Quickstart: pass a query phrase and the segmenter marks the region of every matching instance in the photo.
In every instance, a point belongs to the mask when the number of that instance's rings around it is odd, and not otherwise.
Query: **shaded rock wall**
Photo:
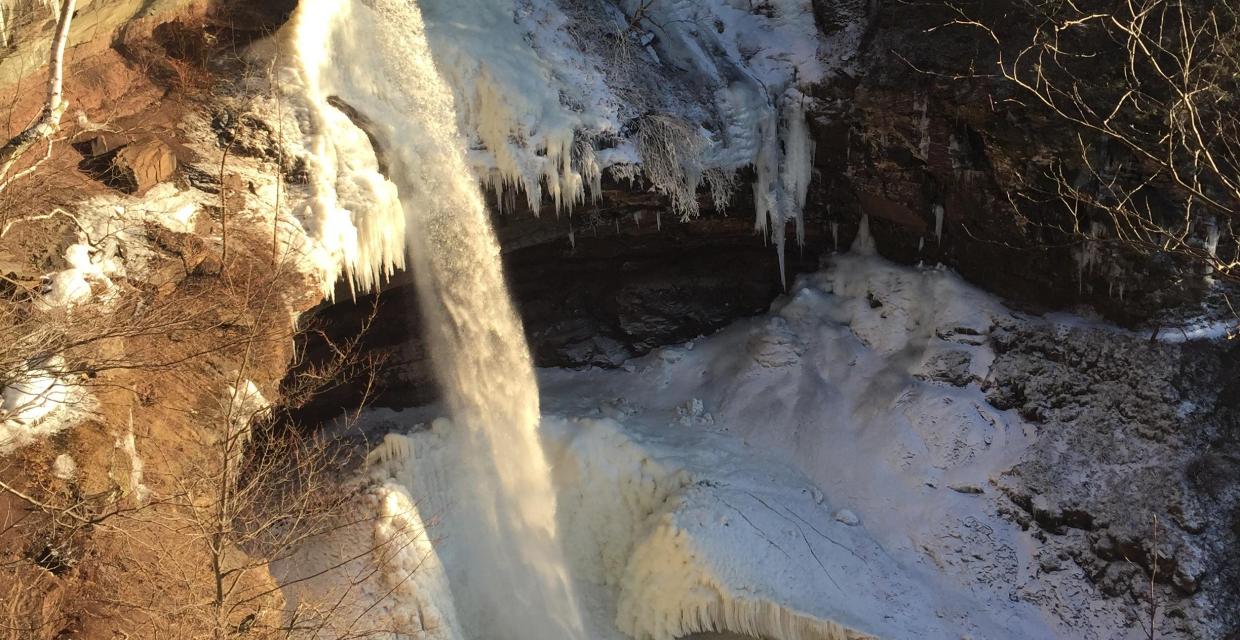
[[[1205,294],[1205,279],[1172,259],[1111,251],[1101,267],[1083,271],[1074,255],[1082,246],[1080,239],[1062,233],[1063,213],[1055,203],[1016,211],[1009,201],[1021,177],[1037,169],[1045,158],[1071,145],[1071,132],[1045,113],[998,105],[1013,94],[1000,80],[948,77],[986,63],[994,53],[981,38],[962,30],[930,30],[952,19],[944,4],[826,0],[814,3],[823,42],[851,41],[832,50],[847,59],[834,77],[814,88],[810,116],[816,147],[814,178],[806,206],[804,246],[789,251],[789,277],[818,267],[821,256],[850,245],[862,216],[867,215],[881,255],[901,263],[943,263],[1017,307],[1044,310],[1086,305],[1126,325],[1166,316],[1168,309],[1191,306]],[[701,218],[685,224],[674,221],[665,199],[637,184],[607,182],[601,204],[581,207],[569,216],[557,217],[548,200],[537,218],[518,202],[516,210],[496,217],[514,293],[523,312],[537,363],[544,366],[614,365],[651,348],[711,332],[735,318],[763,310],[781,291],[774,250],[752,227],[752,197],[744,175],[736,198],[727,211],[715,211],[703,193]],[[388,378],[402,382],[425,381],[424,363],[415,362],[419,349],[402,348],[393,357]],[[381,344],[394,345],[407,302],[385,302]],[[408,277],[398,277],[384,295],[411,301]],[[383,402],[418,402],[432,395],[400,390]],[[974,3],[997,20],[1007,3]],[[367,304],[324,312],[339,320]]]
[[[596,220],[594,225],[582,226],[582,217],[558,218],[546,213],[543,217],[496,215],[496,225],[505,247],[504,259],[510,287],[522,315],[536,366],[616,366],[661,345],[681,342],[716,331],[738,318],[762,313],[782,290],[776,254],[753,233],[750,217],[717,217],[686,223],[664,220],[660,229],[651,214],[636,222],[631,214]],[[378,295],[352,300],[342,290],[341,302],[321,306],[310,321],[321,326],[331,340],[342,341],[355,334],[379,303],[365,341],[369,347],[384,353],[376,401],[383,406],[412,406],[436,397],[425,346],[421,343],[413,285],[405,274]],[[322,397],[309,409],[317,416],[330,415],[359,401],[357,388],[342,387]],[[824,252],[815,246],[789,252],[787,265],[792,273],[815,270]],[[314,333],[307,344],[310,361],[327,356],[327,343]]]
[[[997,357],[991,372],[988,400],[998,408],[1016,410],[1038,426],[1038,439],[1019,463],[995,480],[1013,504],[1008,514],[1036,538],[1044,572],[1078,569],[1107,596],[1148,608],[1151,595],[1158,600],[1158,637],[1206,637],[1199,622],[1209,620],[1225,629],[1240,629],[1240,559],[1236,554],[1240,521],[1240,416],[1235,384],[1240,350],[1200,344],[1161,344],[1112,331],[1012,325],[994,332]],[[1059,613],[1068,619],[1080,613],[1065,609]]]
[[[1122,324],[1135,324],[1162,316],[1170,308],[1194,304],[1208,292],[1200,268],[1163,255],[1138,254],[1113,241],[1096,243],[1104,258],[1087,270],[1074,255],[1084,247],[1080,235],[1069,234],[1073,222],[1062,202],[1047,196],[1044,174],[1052,161],[1064,160],[1069,177],[1079,150],[1078,131],[1021,95],[1005,80],[994,76],[997,47],[981,30],[947,26],[956,16],[943,2],[877,2],[869,5],[867,37],[859,56],[863,63],[856,76],[842,77],[818,87],[815,130],[818,148],[817,214],[847,224],[861,214],[870,214],[880,253],[899,262],[943,262],[974,282],[1014,302],[1046,309],[1085,304]],[[1008,61],[1028,41],[1027,9],[1017,3],[972,1],[954,4],[996,26]],[[1155,181],[1145,195],[1171,213],[1177,196],[1169,185]],[[1083,140],[1108,153],[1105,141],[1085,133]],[[1106,92],[1110,82],[1100,74],[1090,91]],[[941,239],[935,235],[936,208],[943,214]],[[1080,223],[1088,230],[1088,215]]]
[[[819,257],[851,242],[861,216],[868,215],[881,254],[900,262],[942,262],[1020,307],[1057,308],[1085,302],[1121,321],[1137,322],[1201,295],[1191,278],[1186,287],[1177,266],[1166,260],[1134,258],[1120,270],[1124,297],[1115,296],[1115,277],[1081,271],[1072,253],[1080,244],[1019,217],[1008,202],[1012,172],[1067,141],[1061,128],[1052,119],[994,109],[993,101],[1006,90],[993,81],[941,79],[913,68],[950,69],[965,66],[986,53],[978,39],[925,33],[950,18],[942,7],[886,2],[823,2],[815,3],[820,28],[827,41],[852,28],[865,30],[856,65],[815,89],[811,116],[816,145],[815,174],[807,208],[805,246],[790,253],[789,275],[818,268]],[[762,311],[781,290],[773,249],[751,229],[752,202],[744,186],[729,211],[716,212],[703,197],[703,218],[683,225],[665,215],[660,233],[655,219],[668,208],[665,200],[639,187],[609,182],[601,204],[558,219],[548,202],[537,219],[524,207],[495,218],[505,250],[510,282],[523,314],[537,364],[544,366],[614,365],[654,347],[711,332],[735,318]],[[386,292],[374,344],[390,352],[381,403],[403,405],[432,398],[423,349],[406,345],[417,338],[406,319],[412,310],[409,279],[400,276]],[[327,323],[351,327],[350,316],[370,307],[365,300],[323,311]],[[1059,214],[1048,205],[1041,224],[1057,225]],[[343,397],[327,404],[349,404]]]

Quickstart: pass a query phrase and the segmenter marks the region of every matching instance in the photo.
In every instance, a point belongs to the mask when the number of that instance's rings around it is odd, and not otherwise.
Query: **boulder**
[[[137,194],[144,193],[157,184],[168,179],[175,173],[177,166],[177,159],[171,147],[160,139],[153,137],[131,143],[121,148],[116,154],[112,162],[113,172],[123,185],[122,189]]]

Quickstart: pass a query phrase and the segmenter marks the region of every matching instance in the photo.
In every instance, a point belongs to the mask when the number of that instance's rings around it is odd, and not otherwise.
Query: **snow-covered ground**
[[[867,562],[862,570],[837,579],[848,596],[821,587],[806,598],[852,615],[857,627],[884,637],[1065,638],[1065,633],[1036,606],[1008,597],[1016,586],[1035,578],[1036,566],[1020,527],[999,517],[990,478],[1013,464],[1032,437],[1032,428],[1016,415],[991,408],[979,387],[993,358],[985,337],[996,319],[1011,315],[998,302],[944,270],[899,268],[871,255],[838,256],[830,269],[801,279],[767,316],[745,321],[702,341],[659,350],[618,370],[543,372],[544,411],[567,415],[614,417],[638,433],[669,433],[682,440],[731,439],[752,457],[802,474],[825,498],[814,510],[839,530],[843,525],[883,551],[883,563]],[[782,523],[759,506],[741,511],[778,532]],[[905,595],[884,600],[867,598],[864,589],[876,584]],[[724,486],[737,480],[729,465],[707,465]],[[718,551],[734,558],[752,557],[754,544]],[[788,579],[772,572],[756,579],[782,585]],[[797,559],[802,572],[814,567],[813,559]]]
[[[615,369],[541,370],[542,432],[558,495],[559,527],[591,638],[671,639],[705,631],[728,631],[781,640],[848,637],[921,638],[1145,638],[1128,602],[1104,596],[1071,560],[1049,558],[1001,493],[1001,479],[1038,439],[1038,426],[988,403],[985,389],[995,357],[990,334],[1014,323],[1062,325],[1066,317],[1036,318],[1019,315],[944,269],[898,267],[876,256],[864,234],[848,254],[835,256],[824,271],[802,277],[768,314],[736,323],[715,335],[653,352]],[[395,432],[372,456],[369,470],[384,496],[396,491],[431,524],[431,553],[444,576],[434,589],[441,599],[472,579],[455,568],[454,523],[440,454],[455,428],[432,408],[371,412],[370,429]]]

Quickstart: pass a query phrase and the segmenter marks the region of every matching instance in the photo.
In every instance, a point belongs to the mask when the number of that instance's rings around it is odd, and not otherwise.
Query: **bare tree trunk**
[[[50,48],[47,93],[44,107],[38,120],[32,125],[12,138],[0,148],[0,187],[0,191],[12,180],[3,180],[9,173],[13,166],[35,143],[49,138],[59,130],[61,118],[68,105],[63,96],[63,60],[71,23],[75,9],[76,0],[62,0],[60,6],[55,32]]]

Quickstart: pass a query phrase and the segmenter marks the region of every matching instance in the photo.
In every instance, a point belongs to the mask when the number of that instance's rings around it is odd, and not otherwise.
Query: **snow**
[[[7,420],[28,423],[36,421],[44,417],[65,401],[67,394],[65,387],[60,382],[56,370],[63,367],[63,362],[58,358],[30,371],[20,381],[16,381],[3,389],[3,409]]]
[[[156,224],[174,232],[189,233],[194,231],[197,217],[204,203],[204,194],[194,191],[182,191],[170,183],[163,183],[153,188],[140,198],[118,193],[90,198],[76,205],[73,214],[60,210],[50,215],[64,215],[72,219],[78,230],[78,241],[65,249],[64,258],[70,268],[45,275],[39,303],[44,310],[67,309],[84,304],[99,303],[105,304],[112,300],[116,289],[113,278],[125,277],[131,270],[138,273],[149,272],[149,266],[155,251],[148,237],[146,224]]]
[[[71,480],[75,478],[77,473],[77,467],[76,462],[73,457],[68,454],[59,454],[54,461],[52,470],[54,477],[63,480]]]
[[[77,422],[80,413],[90,407],[91,399],[85,390],[73,383],[65,372],[65,364],[61,358],[53,357],[44,361],[31,363],[25,371],[9,373],[10,382],[0,393],[0,454],[8,453],[17,448],[70,427]]]
[[[116,260],[86,244],[79,243],[67,247],[64,257],[70,268],[46,275],[40,290],[42,295],[39,301],[44,308],[65,308],[91,301],[94,296],[94,289],[91,283],[96,283],[105,294],[115,287],[108,275],[118,272]]]
[[[1019,315],[943,268],[902,268],[863,251],[834,256],[823,272],[803,276],[763,315],[682,345],[665,347],[614,369],[540,371],[543,418],[540,429],[556,493],[556,518],[588,638],[662,640],[718,631],[776,639],[847,637],[1048,639],[1092,634],[1115,639],[1141,638],[1140,630],[1116,627],[1126,604],[1103,598],[1078,568],[1043,569],[1048,560],[1019,524],[1001,515],[1008,504],[996,484],[1039,437],[1035,426],[988,403],[983,387],[995,359],[990,334],[1013,322],[1068,327],[1093,326],[1080,317]],[[460,615],[462,639],[479,637],[455,597],[461,582],[477,578],[461,538],[460,498],[453,492],[451,442],[460,429],[435,406],[401,412],[373,410],[364,418],[372,430],[390,433],[369,457],[366,475],[369,485],[397,492],[437,529],[429,548],[450,589],[432,586],[384,604],[392,616],[432,607]],[[857,248],[873,248],[864,226]]]

